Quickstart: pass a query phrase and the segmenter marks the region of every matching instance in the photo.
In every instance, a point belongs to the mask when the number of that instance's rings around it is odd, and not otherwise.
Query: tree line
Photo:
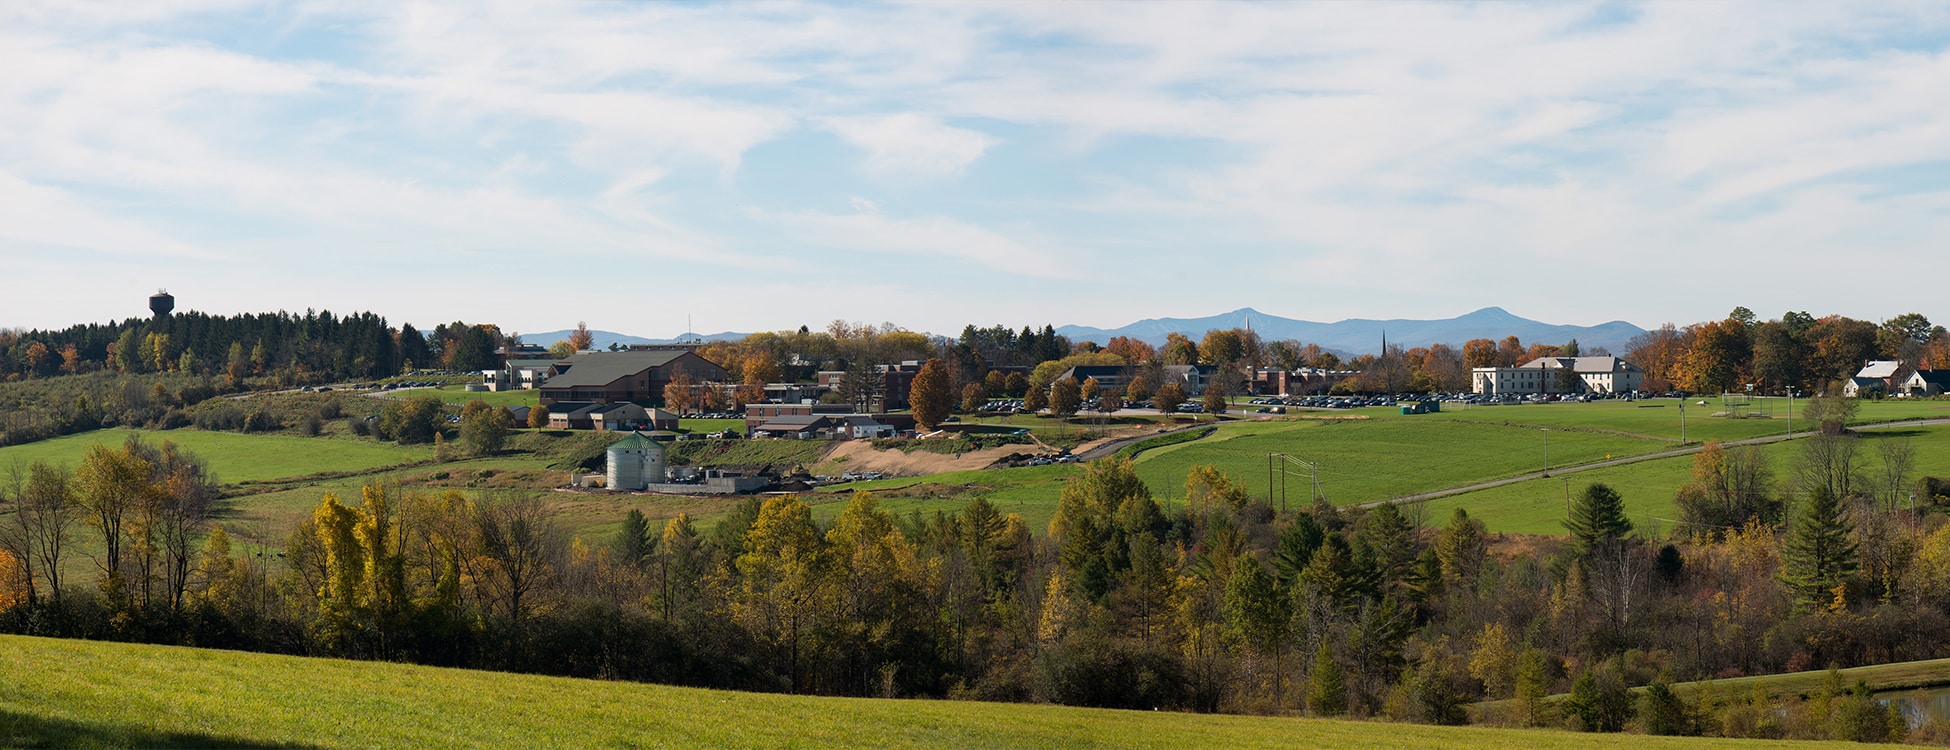
[[[806,694],[1037,701],[1107,707],[1371,717],[1444,724],[1471,721],[1721,736],[1899,738],[1903,725],[1850,685],[1787,707],[1747,695],[1673,691],[1672,682],[1947,656],[1939,633],[1950,624],[1950,528],[1940,514],[1879,501],[1859,483],[1840,493],[1812,479],[1758,483],[1761,510],[1730,524],[1687,522],[1668,534],[1633,524],[1620,492],[1599,483],[1582,488],[1566,513],[1564,538],[1497,536],[1461,509],[1442,521],[1421,518],[1420,506],[1310,507],[1282,513],[1212,466],[1192,468],[1174,499],[1162,504],[1125,459],[1099,460],[1062,487],[1053,519],[1040,530],[976,495],[957,512],[892,514],[864,490],[823,523],[803,496],[745,498],[708,530],[682,514],[658,526],[632,510],[613,539],[574,539],[545,499],[366,487],[356,499],[327,495],[278,549],[240,550],[219,525],[208,472],[181,450],[137,442],[94,449],[75,470],[30,464],[0,484],[9,507],[0,541],[0,625],[13,632],[160,642]],[[1744,490],[1732,450],[1702,452],[1683,496],[1716,508]],[[93,586],[64,577],[76,558],[92,562]]]
[[[1679,389],[1698,393],[1741,392],[1751,383],[1759,393],[1817,393],[1854,375],[1868,360],[1900,360],[1912,368],[1928,369],[1950,366],[1950,332],[1917,313],[1906,313],[1878,323],[1834,315],[1817,318],[1805,312],[1790,311],[1773,320],[1761,321],[1746,307],[1737,307],[1723,320],[1701,322],[1681,328],[1668,324],[1634,338],[1627,346],[1626,358],[1645,369],[1650,390]]]
[[[368,311],[340,317],[329,311],[309,310],[302,314],[287,312],[225,316],[186,311],[153,318],[130,318],[118,323],[74,325],[62,330],[0,331],[0,380],[10,381],[107,371],[127,374],[178,373],[216,376],[234,382],[273,376],[286,384],[391,377],[409,369],[481,370],[496,367],[506,337],[492,324],[449,323],[424,333],[407,323],[393,329],[384,318]]]
[[[496,326],[455,321],[423,334],[409,323],[394,329],[379,315],[361,313],[340,317],[328,311],[215,316],[186,311],[151,319],[129,319],[119,323],[78,325],[55,331],[0,331],[0,445],[11,445],[112,426],[143,426],[167,430],[191,423],[188,409],[213,396],[354,379],[376,379],[396,376],[409,368],[475,370],[497,367],[505,338]],[[242,421],[221,429],[243,428]]]

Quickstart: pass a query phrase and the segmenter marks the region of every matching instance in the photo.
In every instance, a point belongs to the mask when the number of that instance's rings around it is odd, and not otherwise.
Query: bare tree
[[[534,605],[530,597],[552,577],[566,544],[554,514],[539,498],[525,497],[498,503],[484,503],[478,508],[475,527],[477,551],[485,565],[477,584],[483,588],[481,599],[498,607],[511,623],[520,623]]]
[[[1857,452],[1858,440],[1853,434],[1816,434],[1805,441],[1800,464],[1797,468],[1798,483],[1803,491],[1812,491],[1818,488],[1824,489],[1837,498],[1850,498],[1859,482],[1860,460]]]
[[[33,568],[39,571],[51,598],[59,600],[63,590],[62,567],[71,528],[81,513],[68,469],[37,462],[26,469],[23,487],[17,464],[8,474],[16,499],[14,525],[25,547],[25,554],[16,553],[25,561],[32,557]]]
[[[1900,438],[1890,435],[1876,439],[1876,445],[1881,461],[1881,484],[1888,502],[1892,508],[1902,500],[1903,491],[1908,486],[1909,476],[1913,470],[1915,461],[1913,444],[1910,438],[1904,437]]]
[[[149,516],[151,530],[160,549],[165,590],[172,611],[180,611],[197,552],[196,541],[204,532],[219,494],[217,482],[203,462],[192,454],[179,451],[173,443],[165,441],[153,462],[155,474],[154,480],[160,491],[151,495]]]
[[[0,524],[0,550],[8,553],[19,562],[27,593],[27,601],[32,602],[38,599],[35,583],[33,545],[28,531],[25,492],[27,470],[16,460],[8,468],[0,494],[0,508],[11,505],[12,515]]]

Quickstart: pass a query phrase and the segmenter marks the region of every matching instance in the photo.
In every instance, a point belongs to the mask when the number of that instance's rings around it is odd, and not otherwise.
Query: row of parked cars
[[[679,416],[684,419],[743,419],[742,415],[727,413],[713,412],[711,413],[684,413]]]
[[[1563,402],[1591,402],[1605,400],[1638,400],[1652,398],[1651,394],[1640,392],[1618,393],[1538,394],[1517,395],[1513,394],[1491,395],[1468,393],[1440,394],[1408,394],[1357,396],[1261,397],[1250,399],[1249,404],[1272,407],[1296,406],[1339,409],[1375,406],[1392,407],[1404,402],[1433,401],[1481,405]]]
[[[1338,396],[1280,397],[1265,397],[1250,399],[1250,404],[1272,407],[1283,407],[1292,406],[1316,408],[1345,409],[1377,406],[1391,407],[1403,400],[1421,400],[1431,397],[1403,394],[1399,396],[1384,395],[1366,396]]]

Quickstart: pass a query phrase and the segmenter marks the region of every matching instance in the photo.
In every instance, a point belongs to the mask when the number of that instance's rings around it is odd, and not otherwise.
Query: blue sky
[[[953,334],[965,323],[1121,325],[1143,317],[1197,317],[1248,306],[1294,319],[1447,318],[1489,305],[1559,324],[1698,322],[1743,304],[1768,318],[1790,309],[1877,319],[1915,310],[1938,319],[1950,252],[1950,5],[1939,3],[986,3],[236,3],[219,0],[84,3],[22,0],[0,10],[0,264],[13,282],[0,298],[0,327],[46,327],[140,315],[149,292],[168,286],[182,308],[224,313],[284,309],[376,310],[394,322],[493,321],[514,332],[590,326],[640,335],[765,330],[847,319]]]

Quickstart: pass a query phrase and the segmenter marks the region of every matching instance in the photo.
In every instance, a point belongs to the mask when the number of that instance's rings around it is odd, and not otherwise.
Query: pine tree
[[[1835,599],[1835,591],[1857,567],[1857,549],[1851,538],[1853,529],[1836,496],[1825,488],[1817,486],[1811,491],[1791,522],[1781,552],[1781,570],[1777,578],[1793,592],[1797,605],[1816,610]]]
[[[655,551],[657,537],[653,536],[647,519],[641,510],[633,508],[629,511],[613,545],[617,561],[625,565],[636,566],[643,564]]]
[[[1347,697],[1343,674],[1327,643],[1323,642],[1318,648],[1313,668],[1310,674],[1307,701],[1308,709],[1317,716],[1339,716],[1347,711]]]
[[[1587,556],[1600,546],[1623,538],[1632,529],[1632,525],[1625,515],[1621,496],[1605,484],[1593,482],[1578,496],[1565,522],[1570,538],[1571,553],[1579,558]]]
[[[1532,646],[1525,648],[1518,658],[1515,680],[1515,697],[1520,715],[1519,724],[1526,726],[1543,726],[1546,722],[1546,707],[1544,700],[1549,693],[1549,680],[1545,655],[1541,649]]]
[[[1360,522],[1359,537],[1372,553],[1377,574],[1383,587],[1400,582],[1406,577],[1415,560],[1414,528],[1394,504],[1388,503],[1375,508],[1367,513]]]
[[[1251,650],[1272,658],[1273,667],[1274,705],[1281,705],[1283,669],[1281,664],[1284,644],[1293,618],[1288,601],[1274,578],[1266,573],[1257,560],[1249,554],[1242,554],[1235,561],[1232,574],[1226,583],[1223,599],[1223,609],[1233,635]]]
[[[1279,534],[1274,553],[1273,561],[1283,584],[1291,584],[1308,565],[1323,542],[1324,532],[1311,514],[1299,513]]]
[[[1672,691],[1664,680],[1656,680],[1646,688],[1641,697],[1639,712],[1645,733],[1651,735],[1683,736],[1693,734],[1693,723],[1685,701]]]
[[[1463,508],[1458,507],[1438,539],[1436,550],[1445,584],[1465,590],[1473,590],[1486,552],[1485,529],[1481,521],[1470,518]]]

